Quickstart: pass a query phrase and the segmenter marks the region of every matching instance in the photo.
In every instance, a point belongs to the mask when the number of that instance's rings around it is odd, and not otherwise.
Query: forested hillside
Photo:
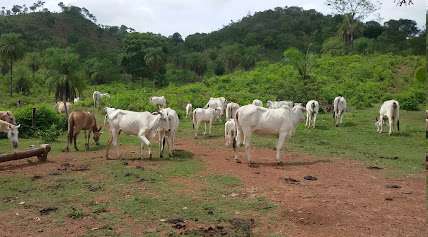
[[[425,82],[425,59],[421,57],[411,57],[425,54],[425,31],[418,28],[415,21],[404,19],[390,20],[382,24],[375,21],[363,22],[354,19],[351,26],[346,15],[325,15],[315,10],[305,10],[299,7],[279,7],[245,16],[239,22],[233,22],[216,32],[192,34],[184,39],[179,33],[167,36],[150,33],[139,33],[125,26],[106,26],[97,24],[96,17],[83,7],[59,5],[62,12],[50,12],[41,0],[30,7],[16,5],[11,9],[2,8],[0,12],[0,55],[1,59],[0,94],[33,95],[42,91],[49,91],[58,99],[69,100],[85,91],[88,86],[117,82],[151,88],[161,88],[170,85],[178,86],[197,82],[201,85],[213,87],[220,85],[226,88],[248,87],[250,94],[270,83],[269,78],[275,78],[272,97],[283,98],[292,97],[296,100],[307,100],[309,95],[318,96],[326,100],[335,93],[349,93],[361,107],[375,102],[371,99],[358,100],[358,93],[365,97],[367,92],[380,94],[382,90],[402,95],[408,93],[408,97],[415,96],[416,73]],[[366,65],[363,56],[374,60],[372,65]],[[352,30],[352,42],[348,38],[350,26]],[[227,81],[231,83],[217,83],[216,80]],[[338,66],[341,70],[328,71]],[[256,96],[264,97],[261,91]],[[288,71],[283,76],[280,71]]]

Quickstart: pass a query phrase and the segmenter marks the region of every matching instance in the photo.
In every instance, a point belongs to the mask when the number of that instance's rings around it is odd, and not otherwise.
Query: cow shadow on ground
[[[9,171],[23,169],[29,167],[37,166],[47,164],[55,163],[55,162],[47,160],[48,161],[34,161],[29,159],[28,158],[24,164],[24,162],[22,159],[23,163],[17,164],[0,164],[0,171]]]
[[[127,154],[122,154],[120,158],[110,157],[108,160],[132,161],[138,161],[153,162],[174,161],[184,161],[192,159],[194,155],[191,151],[177,149],[176,151],[175,149],[172,156],[167,155],[166,152],[165,152],[163,157],[160,157],[158,152],[157,152],[150,158],[146,155],[142,158],[139,157],[139,153],[135,152],[130,153],[133,155]]]
[[[290,161],[279,164],[275,162],[254,162],[250,165],[248,165],[252,168],[267,167],[271,167],[279,169],[287,167],[300,166],[306,166],[313,165],[321,163],[329,163],[332,161],[330,160],[315,160],[313,161]]]

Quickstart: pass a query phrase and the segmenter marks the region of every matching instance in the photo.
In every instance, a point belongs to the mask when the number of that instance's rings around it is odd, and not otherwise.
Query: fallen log
[[[16,160],[24,159],[36,156],[39,160],[40,161],[45,161],[47,160],[47,156],[51,149],[50,145],[48,144],[42,144],[39,148],[35,148],[24,151],[21,151],[8,154],[0,154],[0,163],[9,161]]]

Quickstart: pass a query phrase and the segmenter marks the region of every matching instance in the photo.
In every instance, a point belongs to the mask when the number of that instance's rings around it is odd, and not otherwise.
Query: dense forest
[[[168,36],[150,33],[140,33],[126,26],[107,26],[98,24],[95,16],[85,7],[69,6],[59,3],[61,12],[52,12],[44,8],[44,1],[39,1],[28,7],[16,5],[10,9],[2,8],[0,12],[0,94],[33,95],[45,90],[55,95],[56,99],[69,100],[84,92],[85,87],[109,83],[127,83],[153,88],[174,87],[196,82],[206,85],[214,85],[213,80],[243,80],[230,75],[239,75],[247,71],[264,71],[279,75],[272,67],[279,71],[287,69],[290,74],[288,79],[302,85],[293,92],[293,98],[303,100],[308,98],[297,93],[314,89],[313,95],[326,89],[321,81],[353,80],[375,88],[371,83],[397,77],[396,75],[378,75],[382,71],[393,74],[399,72],[406,75],[407,83],[400,79],[400,84],[395,84],[391,81],[385,84],[389,93],[411,94],[410,97],[420,96],[422,88],[426,86],[425,54],[426,50],[426,29],[419,29],[415,21],[406,19],[391,19],[382,24],[375,21],[364,22],[360,19],[350,19],[347,14],[326,15],[314,10],[308,10],[298,7],[278,7],[274,9],[254,13],[211,33],[195,33],[184,38],[178,33]],[[370,58],[379,65],[364,65],[365,70],[349,74],[347,79],[340,75],[326,73],[338,63],[345,58],[352,64],[360,55]],[[285,89],[281,87],[273,99],[285,97],[280,91]],[[264,81],[273,75],[258,75]],[[372,101],[359,100],[363,105],[369,105]],[[422,84],[415,85],[416,76]],[[325,67],[327,58],[331,68]],[[379,69],[380,65],[389,67],[383,70]],[[333,92],[326,92],[325,99]]]

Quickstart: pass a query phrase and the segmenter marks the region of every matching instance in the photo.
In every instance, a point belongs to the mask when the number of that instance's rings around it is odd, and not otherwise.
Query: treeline
[[[348,44],[344,38],[347,28],[345,15],[325,15],[314,10],[305,10],[299,7],[280,7],[246,16],[237,22],[233,22],[218,31],[206,34],[196,33],[183,38],[178,32],[168,37],[151,33],[139,33],[126,26],[107,26],[96,24],[96,17],[85,8],[60,4],[61,12],[51,12],[44,7],[44,1],[38,1],[29,7],[16,5],[10,9],[2,8],[0,19],[0,54],[1,60],[0,88],[4,92],[8,84],[9,93],[17,92],[27,94],[33,93],[32,88],[37,85],[43,85],[58,96],[68,98],[82,90],[86,84],[102,84],[116,81],[140,83],[144,85],[164,86],[170,84],[179,84],[201,81],[205,78],[232,73],[237,70],[249,70],[263,62],[277,62],[294,57],[297,66],[309,64],[311,55],[326,54],[330,55],[375,54],[391,53],[403,55],[418,55],[425,54],[425,30],[421,31],[414,21],[405,19],[389,20],[382,25],[374,21],[364,22],[356,21],[352,24],[353,36],[353,44]],[[302,79],[307,81],[309,75],[302,71]],[[298,51],[288,51],[284,58],[284,51],[291,48]],[[55,64],[51,58],[58,60]]]

